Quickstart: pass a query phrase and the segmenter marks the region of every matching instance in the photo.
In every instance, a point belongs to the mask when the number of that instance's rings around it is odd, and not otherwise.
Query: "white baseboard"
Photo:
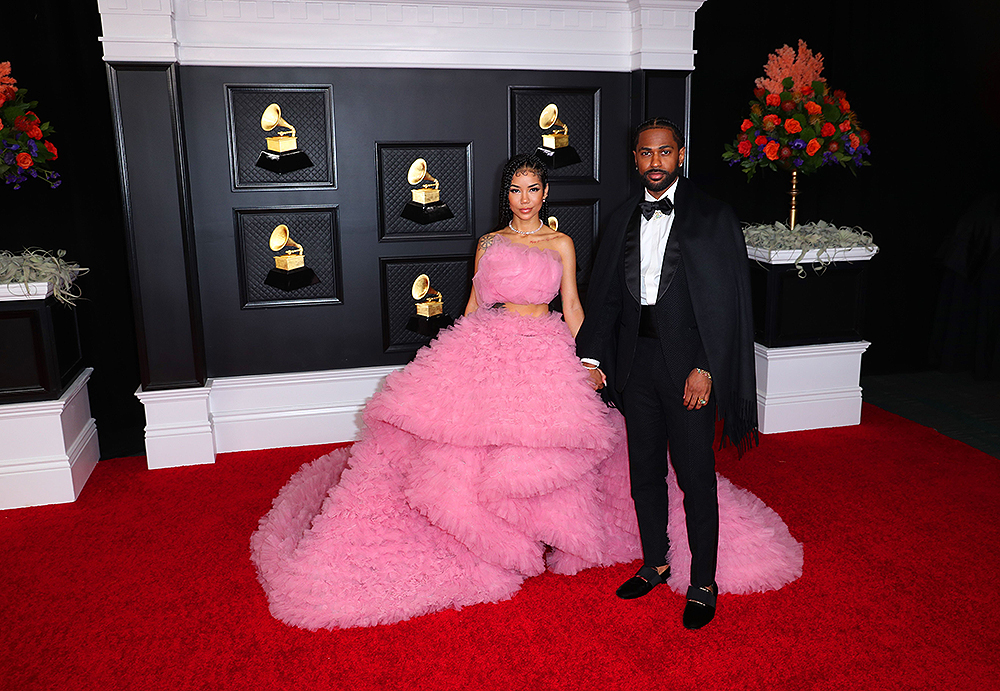
[[[350,441],[356,439],[360,430],[360,413],[368,399],[377,391],[386,375],[399,367],[373,367],[342,370],[217,378],[211,379],[201,388],[136,393],[146,408],[146,442],[147,464],[150,469],[213,463],[217,453]]]
[[[96,424],[90,413],[87,383],[93,370],[87,367],[57,400],[0,405],[0,485],[0,510],[71,502],[78,498],[100,456]]]
[[[759,428],[765,434],[852,425],[860,424],[862,390],[859,385],[861,358],[870,343],[866,341],[779,348],[769,348],[755,343]]]

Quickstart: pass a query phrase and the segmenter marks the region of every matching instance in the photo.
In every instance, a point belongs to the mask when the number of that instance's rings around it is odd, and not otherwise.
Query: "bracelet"
[[[703,369],[699,368],[695,368],[695,371],[709,379],[711,382],[712,378],[712,377],[711,373]]]
[[[600,369],[596,366],[585,363],[581,363],[584,368],[590,370],[595,370]]]

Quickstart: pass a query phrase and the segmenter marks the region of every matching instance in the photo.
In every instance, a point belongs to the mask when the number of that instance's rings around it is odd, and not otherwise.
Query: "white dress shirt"
[[[660,278],[665,250],[675,215],[675,213],[666,215],[658,211],[648,220],[640,216],[640,235],[641,305],[655,305],[658,292]],[[659,199],[667,198],[673,203],[676,190],[676,179]],[[646,189],[645,194],[645,201],[657,201]]]

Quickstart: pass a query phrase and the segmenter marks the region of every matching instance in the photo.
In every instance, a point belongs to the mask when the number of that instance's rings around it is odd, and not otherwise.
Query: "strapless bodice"
[[[483,306],[498,303],[527,304],[547,304],[558,294],[562,277],[562,261],[558,251],[516,244],[501,235],[496,235],[480,259],[478,269],[473,280],[479,302]]]

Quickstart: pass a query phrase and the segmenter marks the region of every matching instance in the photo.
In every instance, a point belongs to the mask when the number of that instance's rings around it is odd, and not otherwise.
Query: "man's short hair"
[[[651,129],[668,129],[672,131],[677,141],[680,149],[685,146],[684,136],[681,130],[676,124],[669,120],[664,118],[651,118],[640,124],[636,129],[633,136],[633,141],[632,148],[634,152],[637,149],[638,141],[640,134],[645,131]]]

